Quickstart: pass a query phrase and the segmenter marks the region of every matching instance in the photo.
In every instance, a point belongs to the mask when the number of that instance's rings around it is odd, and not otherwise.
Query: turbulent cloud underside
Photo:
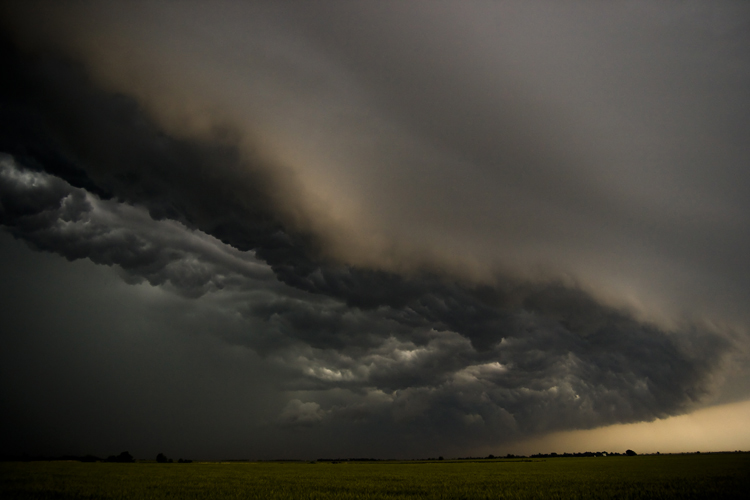
[[[196,29],[195,18],[167,6],[123,8],[107,4],[84,16],[74,7],[60,11],[84,30],[53,51],[48,45],[66,32],[47,16],[36,33],[11,34],[4,40],[0,130],[0,222],[6,231],[35,249],[113,267],[127,283],[146,283],[194,301],[217,296],[217,313],[240,323],[240,329],[216,334],[225,342],[254,351],[286,373],[282,385],[288,400],[270,425],[285,432],[371,433],[389,437],[395,449],[403,435],[417,441],[416,450],[443,444],[457,450],[554,431],[651,420],[685,412],[704,401],[716,387],[729,354],[743,351],[741,301],[747,291],[744,274],[731,274],[722,290],[741,290],[736,301],[707,306],[695,315],[683,314],[702,294],[682,290],[681,284],[703,282],[709,290],[722,287],[704,277],[722,275],[747,242],[733,230],[744,225],[742,196],[734,192],[715,205],[712,189],[696,191],[703,171],[696,167],[673,189],[657,176],[675,176],[658,157],[641,184],[623,176],[626,169],[598,170],[597,160],[632,161],[618,152],[628,141],[605,130],[631,130],[632,124],[603,124],[602,141],[591,147],[554,132],[566,115],[580,133],[590,108],[569,114],[552,104],[554,95],[522,84],[539,68],[506,58],[507,68],[498,71],[485,43],[469,39],[475,57],[488,61],[483,74],[459,78],[455,71],[475,71],[475,62],[462,59],[464,45],[441,46],[432,30],[446,29],[447,41],[454,41],[481,10],[475,3],[451,25],[448,6],[428,19],[434,26],[407,30],[386,7],[341,8],[339,18],[322,8],[309,18],[285,11],[227,4],[204,20],[206,29],[229,22],[227,40],[254,57],[245,69],[217,38],[178,50],[151,28],[167,13],[165,29],[181,41]],[[393,24],[393,39],[351,34],[349,22],[371,13],[375,27]],[[725,264],[707,263],[711,250],[699,246],[714,230],[724,249]],[[228,20],[233,12],[259,30],[247,36]],[[193,57],[207,65],[207,77],[184,70]],[[14,6],[18,26],[29,26],[30,14]],[[719,169],[717,184],[731,180],[735,167]],[[134,36],[132,18],[143,15],[144,32]],[[109,49],[124,70],[101,61]],[[725,164],[741,161],[743,151],[726,153]],[[150,60],[137,59],[148,44],[155,44]],[[739,149],[732,124],[725,143]],[[233,87],[226,68],[236,68],[238,90]],[[539,125],[543,109],[550,109],[550,124]],[[206,122],[178,119],[205,112]],[[652,144],[641,143],[648,155],[663,151]],[[403,20],[422,15],[402,6]],[[578,85],[574,74],[556,90]],[[507,82],[504,93],[483,83]],[[301,40],[311,40],[308,52],[297,52]],[[155,71],[153,80],[139,80],[148,68]],[[399,41],[415,54],[388,45]],[[237,97],[236,116],[226,101]],[[740,77],[725,80],[734,89]],[[99,32],[109,24],[114,34]]]

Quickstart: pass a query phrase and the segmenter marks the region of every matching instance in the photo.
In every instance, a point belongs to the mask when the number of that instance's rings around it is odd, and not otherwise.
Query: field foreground
[[[746,498],[750,489],[750,453],[727,453],[721,454],[670,455],[625,457],[526,459],[464,461],[311,463],[291,462],[251,462],[171,464],[146,463],[14,462],[0,463],[0,497],[7,499],[163,499],[168,498],[201,499],[507,499],[552,498],[558,499],[721,498]]]

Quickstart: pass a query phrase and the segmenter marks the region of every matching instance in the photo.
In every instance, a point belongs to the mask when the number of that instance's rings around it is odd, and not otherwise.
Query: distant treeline
[[[610,452],[593,452],[571,453],[567,453],[559,454],[555,453],[545,454],[537,454],[531,455],[531,458],[545,458],[568,457],[592,457],[615,456],[634,456],[638,454],[632,450],[628,450],[624,453]]]
[[[520,455],[508,454],[504,456],[495,456],[491,454],[486,457],[460,457],[456,460],[473,460],[512,459],[535,458],[547,458],[570,457],[594,457],[617,456],[634,456],[638,454],[632,450],[627,450],[625,453],[609,452],[602,451],[598,452],[591,452],[565,453],[559,454],[554,452],[546,454],[540,453],[527,456],[525,455]]]
[[[320,458],[316,460],[319,462],[340,462],[353,461],[351,462],[358,461],[356,462],[363,461],[379,461],[382,459],[370,458],[340,458],[332,459],[324,458]]]
[[[111,455],[106,458],[102,458],[91,454],[82,456],[74,455],[48,456],[33,456],[25,455],[0,457],[0,461],[16,461],[20,462],[37,461],[64,461],[126,463],[133,463],[137,460],[126,450],[117,455]],[[501,456],[490,455],[482,457],[464,457],[448,458],[452,460],[470,461],[475,460],[524,459],[582,457],[634,456],[638,454],[632,450],[628,450],[623,453],[602,451],[598,452],[560,453],[541,453],[529,455],[522,455],[508,454]],[[403,459],[353,458],[319,458],[313,461],[297,459],[254,460],[246,459],[226,459],[219,462],[261,462],[330,463],[334,464],[352,462],[412,462],[441,461],[445,459],[441,456],[436,458]],[[182,459],[174,460],[166,457],[163,453],[159,453],[154,461],[161,463],[192,463],[194,460]],[[746,451],[737,450],[733,451],[707,452],[713,454],[736,453],[749,453]],[[666,453],[670,455],[700,454],[701,451],[694,452]],[[661,455],[657,451],[654,455]]]
[[[548,458],[569,457],[594,457],[617,456],[633,456],[638,455],[633,451],[628,449],[625,453],[609,452],[594,452],[564,453],[560,454],[556,453],[543,454],[541,453],[528,456],[522,455],[508,454],[504,456],[496,456],[491,454],[485,457],[460,457],[450,459],[452,460],[485,460],[508,459]],[[336,463],[351,462],[395,461],[393,459],[356,458],[318,458],[316,462]],[[399,461],[440,461],[445,459],[441,456],[436,458],[426,458],[406,460],[396,460]]]
[[[91,462],[128,463],[136,463],[135,459],[128,451],[124,451],[117,455],[111,455],[105,458],[102,458],[91,454],[82,456],[73,455],[51,456],[34,456],[24,455],[13,457],[9,457],[5,460],[12,461],[68,461]],[[161,453],[157,456],[156,461],[162,463],[174,463],[173,459],[169,459]],[[180,458],[176,463],[192,463],[192,460],[188,460]]]
[[[117,455],[111,455],[106,458],[102,458],[91,454],[82,456],[72,455],[50,456],[34,456],[24,455],[13,457],[9,457],[10,460],[15,461],[69,461],[92,462],[135,463],[135,460],[129,452],[124,451]]]

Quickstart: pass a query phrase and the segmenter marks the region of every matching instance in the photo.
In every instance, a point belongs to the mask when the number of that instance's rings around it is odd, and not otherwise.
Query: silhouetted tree
[[[127,463],[131,463],[135,462],[134,458],[126,451],[122,451],[119,455],[115,456],[113,455],[108,457],[106,461],[110,462]]]
[[[168,462],[168,458],[162,453],[159,453],[156,457],[156,461],[159,463],[166,463]]]
[[[635,456],[638,454],[632,450],[629,449],[626,451],[626,455],[629,456]]]

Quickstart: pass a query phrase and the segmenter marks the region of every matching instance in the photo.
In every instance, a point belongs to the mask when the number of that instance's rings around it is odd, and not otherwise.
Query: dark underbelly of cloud
[[[227,342],[246,347],[285,369],[289,402],[272,425],[296,433],[312,428],[387,436],[395,445],[404,437],[466,448],[479,443],[508,441],[555,430],[590,428],[614,423],[646,421],[688,411],[710,396],[727,357],[738,350],[737,340],[720,327],[669,312],[661,322],[642,312],[657,309],[615,307],[627,293],[614,286],[579,286],[574,272],[598,244],[612,253],[599,260],[622,275],[619,239],[606,240],[609,228],[586,235],[578,220],[597,228],[616,218],[626,234],[641,207],[621,209],[586,174],[570,176],[572,158],[557,161],[551,139],[537,152],[527,130],[504,117],[508,133],[496,141],[494,108],[482,109],[479,98],[447,107],[462,126],[460,109],[487,121],[487,136],[446,134],[450,127],[430,116],[433,108],[414,94],[413,117],[423,130],[466,161],[517,162],[529,167],[501,173],[478,167],[466,187],[452,184],[450,167],[437,167],[433,178],[393,194],[393,204],[375,215],[394,225],[392,249],[372,251],[378,257],[348,258],[370,241],[340,241],[367,232],[367,216],[358,231],[335,234],[337,216],[317,208],[304,183],[309,179],[268,155],[261,132],[250,134],[228,119],[191,133],[169,124],[136,96],[107,90],[87,73],[86,66],[50,52],[25,53],[6,40],[0,48],[6,69],[0,79],[0,225],[34,249],[114,267],[128,283],[147,282],[196,301],[215,293],[231,298],[219,313],[238,318],[246,334],[216,332]],[[464,269],[475,256],[480,270],[495,269],[484,253],[503,255],[505,243],[519,254],[531,244],[548,257],[560,253],[560,267],[533,279],[528,269],[509,273],[512,264],[479,279]],[[436,209],[424,215],[425,226],[454,231],[449,239],[425,230],[424,254],[404,251],[397,240],[419,241],[424,227],[411,218],[421,204]],[[515,201],[503,180],[536,191],[530,200]],[[680,231],[659,250],[680,247],[680,262],[690,262],[682,243],[689,240]],[[643,230],[642,240],[654,239],[665,219]],[[535,240],[532,232],[555,234],[551,244]],[[423,166],[409,166],[396,175],[421,175]],[[464,227],[469,213],[491,221]],[[402,88],[384,83],[382,100]],[[367,200],[372,208],[390,197],[385,193]],[[416,208],[397,223],[399,208]],[[502,227],[508,233],[487,236],[482,232]],[[560,203],[561,219],[546,217]],[[452,245],[441,253],[433,248],[446,241]],[[542,182],[534,179],[533,172],[549,173]],[[477,159],[463,153],[476,147]],[[466,233],[466,256],[459,251]],[[477,192],[475,201],[460,190]],[[477,204],[468,211],[461,200]],[[584,257],[569,257],[578,248]]]
[[[32,82],[40,87],[53,82],[63,101],[76,104],[61,110],[21,99],[6,107],[0,177],[1,219],[4,229],[37,249],[119,268],[127,281],[147,281],[193,298],[220,291],[237,295],[236,310],[247,323],[247,336],[226,338],[276,360],[292,372],[287,389],[307,395],[305,403],[294,398],[278,420],[284,426],[348,425],[361,421],[393,432],[461,438],[489,434],[500,440],[549,431],[655,419],[687,410],[709,392],[713,375],[731,346],[723,337],[695,328],[669,332],[601,304],[580,289],[559,283],[534,284],[508,278],[494,286],[466,284],[427,271],[406,276],[318,259],[313,236],[290,229],[275,212],[269,181],[252,165],[246,165],[228,144],[198,144],[168,137],[144,116],[133,101],[92,89],[75,69],[57,61],[52,73]],[[16,127],[19,116],[26,124],[45,123],[45,127]],[[42,72],[48,62],[33,68]]]

